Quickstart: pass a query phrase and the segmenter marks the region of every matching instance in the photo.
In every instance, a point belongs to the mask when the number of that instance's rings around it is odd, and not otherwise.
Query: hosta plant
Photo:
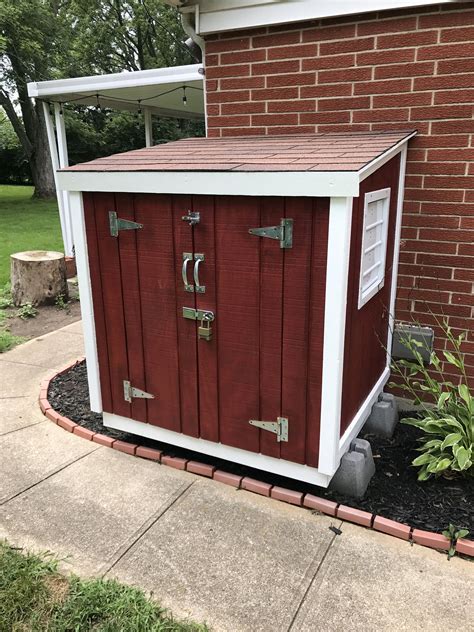
[[[397,360],[392,365],[393,373],[401,378],[397,386],[403,389],[420,409],[416,416],[405,418],[401,422],[421,429],[423,433],[418,450],[421,454],[411,463],[419,468],[418,479],[422,481],[434,476],[474,475],[474,397],[470,391],[462,346],[466,333],[455,336],[446,321],[441,324],[451,349],[443,351],[445,368],[437,352],[431,352],[430,365],[426,366],[420,353],[422,343],[407,336],[403,343],[412,353],[414,360]],[[448,373],[459,375],[459,380],[452,381],[444,376]]]

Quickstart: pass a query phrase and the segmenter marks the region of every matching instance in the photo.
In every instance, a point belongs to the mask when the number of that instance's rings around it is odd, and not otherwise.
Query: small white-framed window
[[[361,258],[358,308],[363,307],[384,285],[385,270],[390,200],[391,188],[386,188],[364,194],[364,216],[361,249]]]

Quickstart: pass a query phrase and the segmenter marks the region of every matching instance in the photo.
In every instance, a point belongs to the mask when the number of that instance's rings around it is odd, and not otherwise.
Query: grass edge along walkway
[[[9,632],[16,630],[31,632],[40,630],[50,632],[88,632],[92,629],[97,632],[207,632],[207,626],[184,621],[176,621],[169,612],[147,597],[142,590],[122,584],[112,579],[95,579],[83,580],[74,575],[66,576],[58,571],[59,561],[51,553],[33,554],[11,546],[5,541],[0,541],[0,632]]]

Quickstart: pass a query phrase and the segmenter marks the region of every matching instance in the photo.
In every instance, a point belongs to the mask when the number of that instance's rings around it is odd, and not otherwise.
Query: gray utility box
[[[404,324],[397,324],[394,329],[392,345],[392,359],[401,359],[414,360],[414,357],[410,349],[406,347],[403,341],[408,339],[412,339],[420,342],[423,346],[417,348],[425,363],[430,363],[430,356],[433,349],[434,335],[433,329],[414,325]]]

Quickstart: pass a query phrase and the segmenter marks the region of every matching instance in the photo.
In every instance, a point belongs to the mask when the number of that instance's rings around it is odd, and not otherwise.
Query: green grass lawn
[[[30,250],[54,250],[63,252],[63,247],[58,210],[56,201],[46,201],[32,199],[33,187],[0,185],[0,287],[4,286],[10,279],[10,254]]]
[[[58,572],[58,564],[51,555],[35,555],[21,552],[12,548],[5,542],[0,542],[0,632],[47,632],[150,632],[205,632],[207,627],[188,622],[175,621],[170,613],[146,597],[141,590],[121,584],[113,580],[92,579],[82,580],[75,576],[66,577]]]

